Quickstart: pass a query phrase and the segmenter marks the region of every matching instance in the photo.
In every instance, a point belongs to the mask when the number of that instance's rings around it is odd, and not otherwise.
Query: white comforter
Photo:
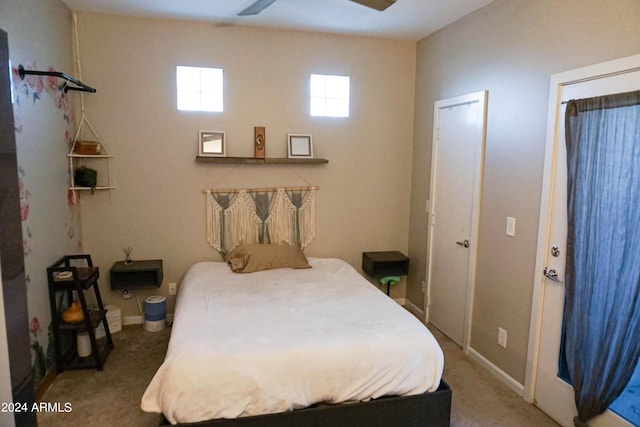
[[[351,266],[337,259],[309,258],[312,269],[301,270],[281,269],[245,274],[232,273],[227,265],[221,262],[204,262],[193,265],[184,277],[177,300],[173,328],[166,357],[144,394],[140,407],[146,412],[162,412],[170,423],[199,421],[218,418],[231,418],[287,411],[321,402],[337,403],[349,401],[363,401],[385,395],[410,395],[435,390],[439,384],[443,368],[443,354],[435,339],[424,325],[368,282]]]

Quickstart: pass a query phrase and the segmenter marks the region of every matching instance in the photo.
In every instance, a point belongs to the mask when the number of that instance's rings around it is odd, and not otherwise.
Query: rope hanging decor
[[[207,243],[224,255],[239,244],[262,243],[286,243],[298,246],[303,249],[309,245],[315,237],[315,193],[319,187],[296,187],[292,188],[275,188],[232,190],[206,190]]]
[[[95,139],[99,143],[100,149],[100,154],[108,158],[109,180],[111,182],[111,171],[112,167],[111,162],[111,157],[101,139],[87,118],[85,111],[84,97],[82,92],[80,92],[80,105],[81,115],[71,148],[71,153],[74,153],[75,148],[81,136],[84,124],[88,127]],[[82,73],[80,59],[77,16],[74,12],[73,17],[75,49],[76,56],[75,60],[77,71],[78,79],[82,80]],[[74,175],[72,158],[70,157],[69,161],[70,163],[72,186],[73,188],[73,175]],[[75,189],[73,192],[73,204],[77,203],[77,197]],[[113,187],[110,182],[111,195],[113,196]]]

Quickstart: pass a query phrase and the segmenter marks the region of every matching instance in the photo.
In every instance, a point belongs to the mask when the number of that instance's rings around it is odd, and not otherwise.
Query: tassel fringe
[[[272,189],[276,194],[267,217],[263,222],[257,213],[254,199],[248,194],[247,190],[237,190],[237,196],[230,202],[228,207],[224,208],[218,201],[211,190],[206,190],[206,236],[207,242],[224,256],[229,251],[240,244],[261,243],[285,243],[298,246],[304,249],[316,238],[315,225],[316,221],[315,206],[315,187],[308,187],[296,192],[303,194],[301,206],[297,207],[290,196],[284,188]]]

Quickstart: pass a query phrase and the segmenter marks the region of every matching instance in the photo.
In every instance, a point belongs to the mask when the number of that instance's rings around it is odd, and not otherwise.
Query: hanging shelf
[[[112,161],[113,156],[108,152],[90,123],[83,111],[80,121],[70,152],[68,153],[70,176],[70,185],[69,190],[71,190],[75,199],[77,191],[91,191],[92,195],[97,190],[111,190],[111,197],[115,188],[112,182]],[[107,174],[106,183],[92,187],[78,186],[75,181],[75,172],[78,167],[85,166],[85,161],[92,160],[107,160]],[[90,141],[91,144],[95,144],[98,148],[94,152],[89,154],[76,148],[87,143],[78,139],[82,129],[85,123],[95,138],[99,142]]]
[[[85,112],[84,98],[82,93],[80,94],[81,116],[79,122],[68,157],[69,161],[70,185],[69,189],[72,193],[74,202],[75,203],[78,191],[91,191],[92,195],[97,190],[109,190],[112,202],[113,200],[113,191],[115,187],[112,182],[112,155],[108,153],[106,147],[87,118]],[[76,169],[86,164],[84,163],[93,160],[97,161],[102,160],[107,160],[107,180],[98,178],[98,181],[102,181],[102,185],[98,185],[96,181],[94,187],[78,186],[75,177]],[[80,62],[80,53],[78,39],[77,15],[73,13],[73,23],[75,46],[77,74],[81,80],[82,74]],[[70,82],[74,83],[76,87],[66,85],[65,90],[77,90],[81,92],[85,92],[96,93],[95,89],[65,75],[58,76]],[[88,152],[83,149],[87,141],[80,140],[84,124],[87,126],[96,140],[87,142],[95,148]]]
[[[115,188],[111,181],[111,171],[112,169],[111,160],[113,156],[109,154],[91,155],[83,155],[72,152],[67,155],[69,159],[69,167],[72,172],[70,177],[71,183],[68,189],[74,192],[79,191],[90,191],[92,192],[98,190],[114,190]],[[78,166],[84,166],[84,159],[106,159],[108,162],[108,183],[105,185],[97,185],[94,187],[90,187],[80,186],[76,184],[75,179],[76,162],[78,162]]]

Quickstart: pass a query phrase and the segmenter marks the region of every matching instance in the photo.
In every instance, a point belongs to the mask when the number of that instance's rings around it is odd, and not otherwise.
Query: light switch
[[[498,329],[498,343],[501,347],[506,348],[507,344],[507,331],[504,329],[500,327]]]
[[[515,236],[516,223],[516,219],[512,217],[507,217],[506,230],[506,235],[513,237]]]

